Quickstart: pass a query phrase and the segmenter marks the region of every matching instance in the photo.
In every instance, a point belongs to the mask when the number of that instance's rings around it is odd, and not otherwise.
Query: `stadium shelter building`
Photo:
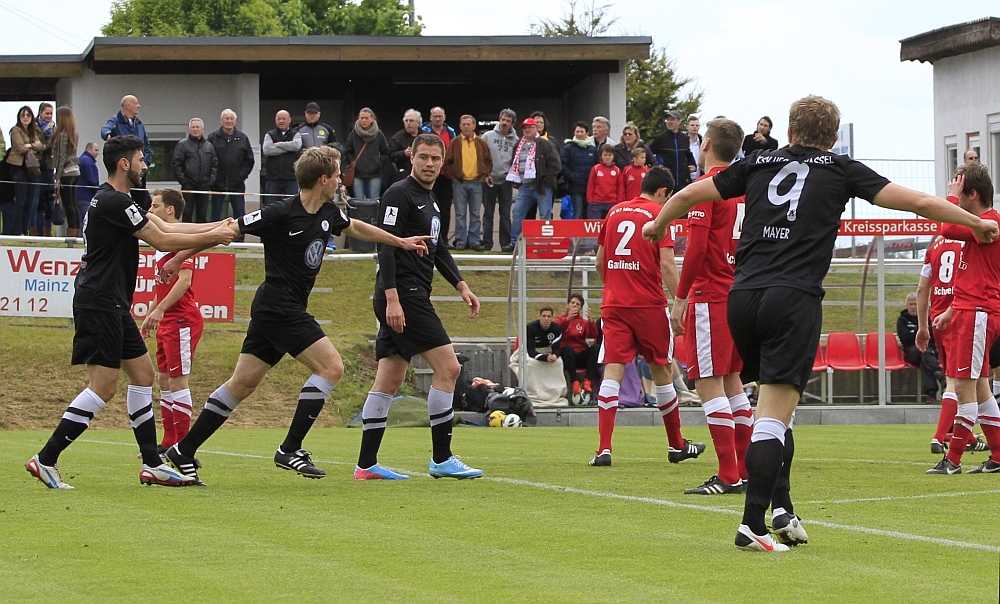
[[[135,94],[141,105],[140,115],[154,150],[154,167],[150,170],[149,186],[175,186],[169,159],[177,141],[186,136],[188,119],[201,116],[209,133],[217,128],[221,110],[231,107],[239,116],[237,127],[249,136],[257,156],[257,167],[246,183],[248,193],[260,192],[260,146],[264,133],[273,128],[276,111],[288,109],[295,124],[303,122],[305,104],[313,100],[322,106],[321,120],[333,127],[342,143],[362,106],[373,109],[387,138],[401,128],[403,112],[412,107],[421,112],[426,122],[430,108],[439,104],[447,111],[447,123],[457,130],[460,114],[474,114],[482,123],[495,121],[501,108],[513,108],[521,119],[537,109],[545,112],[551,123],[549,129],[560,141],[572,134],[572,123],[599,115],[609,117],[615,141],[626,119],[626,61],[649,57],[651,37],[551,38],[532,36],[498,37],[414,37],[310,36],[302,37],[224,38],[208,37],[151,38],[97,37],[81,55],[0,56],[0,100],[26,102],[47,100],[73,107],[82,142],[99,139],[100,129],[118,109],[122,95]]]
[[[966,151],[973,149],[979,152],[980,161],[987,166],[995,181],[1000,173],[1000,18],[992,17],[942,28],[901,40],[900,61],[919,61],[933,63],[935,183],[938,196],[944,196],[947,184]],[[1000,201],[998,194],[993,202]]]

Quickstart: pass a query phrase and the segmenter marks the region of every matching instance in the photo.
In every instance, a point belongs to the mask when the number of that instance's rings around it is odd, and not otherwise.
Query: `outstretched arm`
[[[1000,233],[996,222],[982,219],[945,200],[932,195],[912,190],[890,182],[872,200],[876,205],[892,209],[913,212],[930,219],[967,227],[973,230],[977,239],[986,243],[992,242]]]
[[[408,251],[416,251],[421,256],[427,252],[426,241],[434,238],[430,236],[417,236],[405,238],[401,238],[380,228],[358,220],[352,220],[349,226],[344,229],[344,233],[358,239],[377,242],[401,248]]]
[[[696,204],[707,201],[719,201],[721,197],[713,179],[707,178],[686,186],[670,198],[663,207],[654,221],[646,223],[643,228],[643,237],[654,242],[661,240],[666,235],[666,230],[671,222],[687,213]]]
[[[208,232],[195,234],[181,233],[166,233],[159,228],[156,222],[150,220],[133,235],[157,249],[163,251],[178,251],[190,249],[200,250],[222,244],[227,244],[240,235],[239,230],[235,223],[225,224],[220,224],[214,229]]]

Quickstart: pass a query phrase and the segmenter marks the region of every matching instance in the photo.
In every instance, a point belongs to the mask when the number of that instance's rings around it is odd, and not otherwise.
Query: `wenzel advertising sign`
[[[30,316],[71,318],[75,278],[81,266],[82,248],[48,248],[0,247],[0,316]],[[235,269],[235,255],[226,253],[202,254],[195,257],[194,286],[198,305],[206,321],[229,322],[233,319]],[[132,310],[135,318],[143,318],[148,312],[149,302],[153,299],[154,251],[141,251]]]

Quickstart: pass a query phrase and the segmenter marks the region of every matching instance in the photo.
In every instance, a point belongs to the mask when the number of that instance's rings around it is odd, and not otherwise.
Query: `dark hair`
[[[980,204],[985,207],[993,207],[994,188],[987,167],[980,163],[971,163],[958,166],[956,174],[964,177],[963,193],[970,196],[973,191],[978,191],[980,199]]]
[[[105,144],[103,150],[103,161],[109,175],[116,173],[119,160],[124,158],[130,160],[137,150],[142,152],[144,148],[143,140],[133,135],[111,137]]]
[[[544,122],[544,128],[537,134],[544,135],[548,134],[549,130],[548,129],[550,125],[549,121],[546,115],[541,111],[534,111],[528,116],[531,118],[541,117]]]
[[[590,125],[583,121],[579,121],[575,123],[574,128],[574,132],[576,128],[580,128],[582,127],[589,135],[590,131]]]
[[[769,128],[769,132],[771,128],[772,130],[773,128],[773,122],[770,117],[766,116],[762,116],[758,122],[762,120],[766,120],[768,124]]]
[[[661,166],[655,166],[648,171],[642,181],[641,189],[641,193],[653,195],[659,190],[665,188],[667,189],[668,195],[672,192],[675,185],[675,181],[671,173],[668,169]]]
[[[14,127],[18,127],[27,132],[29,136],[29,143],[37,137],[37,133],[35,116],[32,110],[29,106],[25,105],[20,108],[17,113],[17,121]],[[21,123],[21,114],[26,111],[27,111],[30,117],[29,123],[26,129]]]
[[[38,110],[38,114],[41,114],[46,108],[50,108],[54,109],[53,105],[47,102],[43,102],[39,104]]]
[[[554,310],[552,306],[546,305],[542,306],[539,310],[539,315],[543,314],[542,313],[547,311],[554,314]]]
[[[578,293],[575,293],[570,295],[567,301],[568,302],[574,300],[572,299],[576,299],[580,302],[581,306],[585,305],[586,303],[582,295]]]
[[[615,146],[609,143],[605,143],[601,145],[599,150],[600,154],[609,153],[616,156],[616,151]]]
[[[411,153],[415,154],[419,145],[423,145],[438,146],[441,150],[443,155],[445,152],[445,146],[441,138],[435,134],[429,133],[421,133],[414,138],[411,147]]]
[[[153,197],[159,196],[165,207],[174,207],[174,214],[179,220],[183,213],[185,206],[185,199],[179,190],[171,188],[158,188],[153,191]]]

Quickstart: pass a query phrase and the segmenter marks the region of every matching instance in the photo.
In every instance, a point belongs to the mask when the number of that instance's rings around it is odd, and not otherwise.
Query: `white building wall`
[[[81,144],[91,140],[100,141],[100,129],[120,108],[121,97],[131,93],[138,98],[141,108],[138,115],[145,125],[150,140],[180,140],[186,133],[189,119],[199,117],[204,120],[207,133],[218,128],[221,111],[230,107],[239,115],[237,127],[246,133],[254,149],[257,165],[247,181],[247,192],[259,193],[260,132],[259,127],[259,77],[255,74],[217,75],[131,75],[97,74],[86,68],[81,78],[62,79],[57,86],[57,103],[73,105],[80,134]],[[148,182],[149,187],[178,185],[174,181]],[[98,161],[102,179],[107,177],[102,162]]]
[[[968,147],[967,140],[969,133],[979,132],[980,144],[980,161],[988,166],[995,182],[1000,174],[1000,46],[938,60],[934,65],[934,92],[935,182],[937,195],[946,195],[946,186],[952,175],[947,154],[947,143],[955,143],[959,164]]]

